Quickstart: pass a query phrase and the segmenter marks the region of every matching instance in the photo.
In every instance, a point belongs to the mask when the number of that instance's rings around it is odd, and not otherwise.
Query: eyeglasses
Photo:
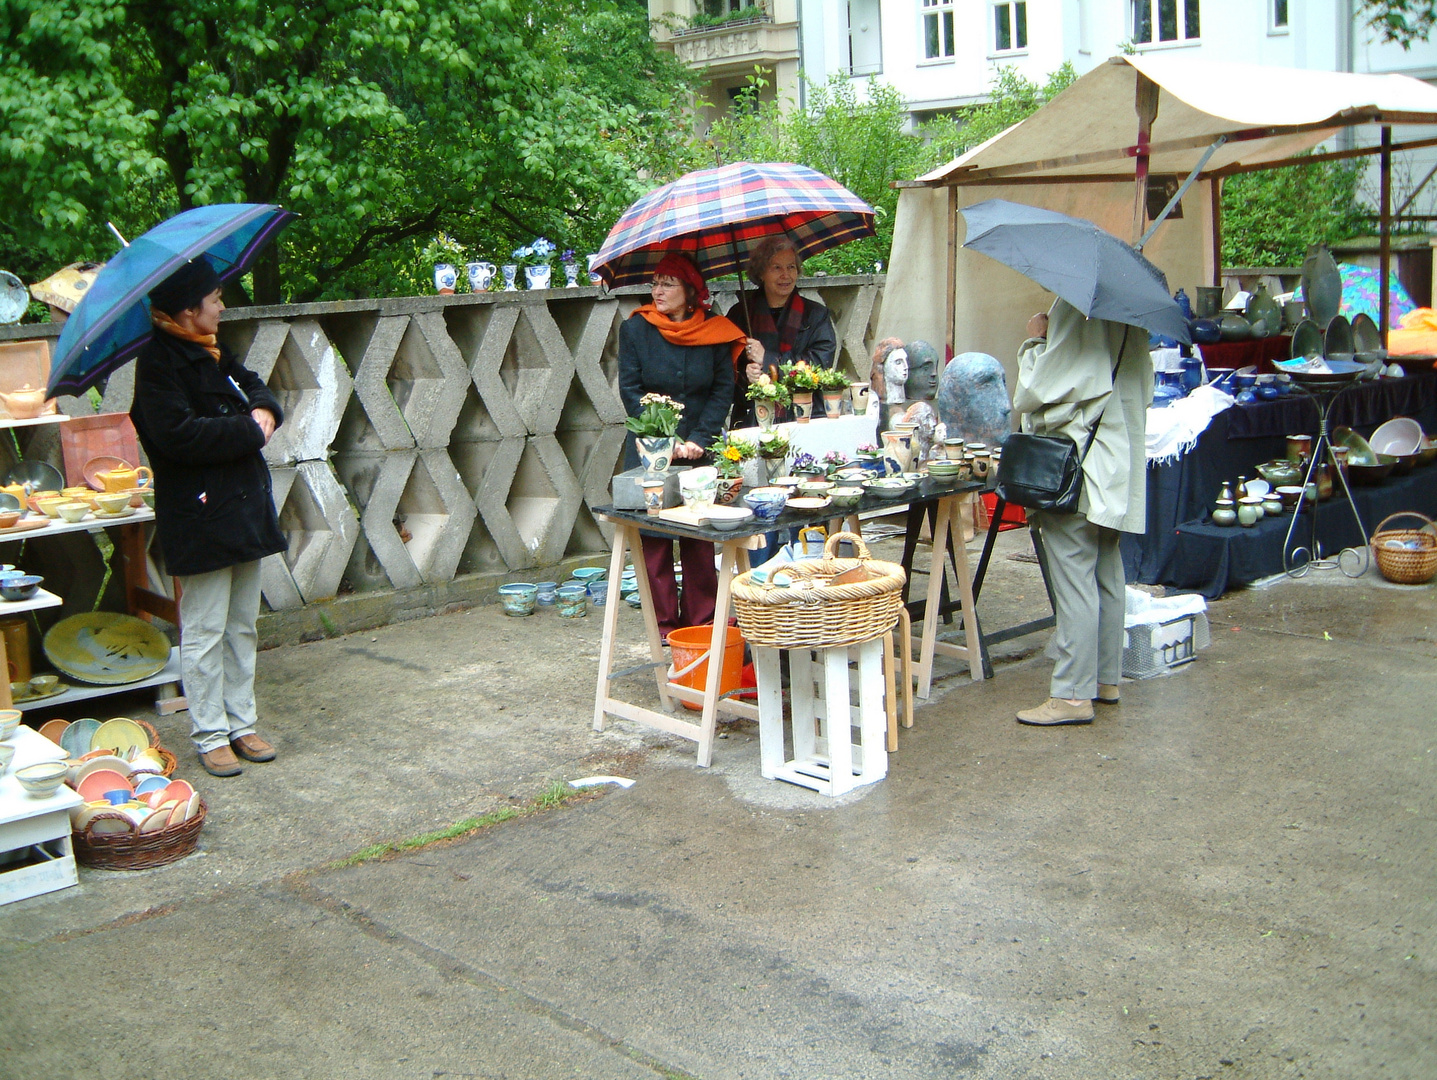
[[[651,290],[663,288],[677,288],[682,286],[682,282],[669,278],[656,279],[650,283]]]

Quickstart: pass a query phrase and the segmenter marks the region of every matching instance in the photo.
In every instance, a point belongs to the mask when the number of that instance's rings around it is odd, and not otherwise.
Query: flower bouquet
[[[552,261],[558,245],[539,235],[531,244],[514,250],[511,255],[515,265],[523,269],[530,290],[548,288],[552,271]]]
[[[796,418],[800,423],[808,422],[812,414],[813,394],[821,389],[819,378],[819,369],[815,369],[805,361],[798,361],[790,364],[782,365],[780,369],[781,375],[791,394]]]
[[[724,433],[708,448],[719,474],[716,502],[721,505],[729,505],[735,501],[743,485],[743,475],[746,464],[755,458],[758,449],[756,443]]]
[[[842,415],[842,402],[844,393],[848,390],[849,383],[847,374],[836,368],[818,368],[815,372],[824,407],[824,415],[828,418],[836,418]]]
[[[791,402],[791,396],[787,386],[781,381],[774,380],[768,373],[764,373],[757,381],[749,384],[746,391],[746,398],[753,402],[757,423],[767,431],[772,428],[777,419],[779,409],[788,406]]]
[[[683,404],[665,395],[652,393],[642,396],[640,415],[625,419],[626,429],[635,435],[637,449],[647,474],[654,475],[666,472],[672,462],[678,424],[684,409]]]

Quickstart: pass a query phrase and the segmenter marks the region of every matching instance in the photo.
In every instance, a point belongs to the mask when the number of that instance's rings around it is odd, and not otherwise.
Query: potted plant
[[[756,447],[756,456],[744,465],[743,477],[745,485],[757,487],[765,486],[775,477],[783,474],[785,470],[784,464],[790,449],[789,439],[775,431],[768,431],[761,434]]]
[[[552,271],[552,262],[558,246],[546,238],[539,236],[529,245],[514,250],[511,255],[515,266],[523,269],[529,290],[549,288]],[[511,277],[505,267],[506,286]]]
[[[724,432],[708,449],[719,475],[716,502],[721,505],[729,505],[735,501],[743,485],[743,475],[745,463],[753,459],[757,453],[757,444]]]
[[[812,414],[813,394],[820,389],[818,372],[805,361],[782,365],[780,369],[784,381],[791,395],[796,419],[800,423],[808,422]]]
[[[575,288],[579,287],[578,277],[580,269],[573,249],[565,249],[559,258],[566,278],[565,288]]]
[[[823,476],[826,470],[824,466],[812,453],[800,452],[795,456],[790,464],[790,474],[797,476]]]
[[[869,471],[881,476],[885,474],[885,467],[883,461],[883,452],[878,445],[864,443],[855,448],[858,456],[858,464]]]
[[[830,450],[823,455],[821,461],[827,475],[832,478],[837,471],[845,466],[847,462],[843,454],[835,450]]]
[[[626,418],[625,427],[636,436],[636,445],[647,476],[657,476],[666,472],[672,463],[678,424],[684,408],[683,404],[665,395],[651,393],[642,396],[640,416]]]
[[[746,398],[753,402],[758,425],[765,430],[771,430],[776,422],[779,409],[788,406],[792,400],[787,386],[781,381],[776,381],[765,372],[756,382],[750,384],[746,391]]]
[[[824,408],[825,418],[837,418],[841,416],[843,395],[848,388],[849,382],[845,373],[836,368],[819,368],[816,372]]]

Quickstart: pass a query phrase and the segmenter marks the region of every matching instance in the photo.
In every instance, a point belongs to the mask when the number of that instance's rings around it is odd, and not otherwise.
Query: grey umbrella
[[[1065,300],[1087,316],[1132,325],[1191,344],[1190,331],[1180,308],[1169,294],[1165,275],[1130,245],[1088,221],[1038,207],[993,199],[962,209],[968,232],[964,247],[981,252],[1014,269]]]

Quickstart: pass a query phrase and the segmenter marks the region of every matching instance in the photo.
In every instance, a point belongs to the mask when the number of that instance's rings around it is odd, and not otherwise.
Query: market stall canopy
[[[1150,173],[1188,174],[1220,135],[1227,139],[1202,166],[1204,176],[1235,168],[1279,163],[1324,141],[1339,129],[1356,124],[1437,124],[1437,88],[1410,76],[1357,74],[1290,69],[1171,56],[1116,56],[1089,72],[1031,116],[948,163],[902,186],[932,186],[1132,179],[1138,154],[1136,102],[1145,79],[1156,88],[1156,109],[1147,146]]]

